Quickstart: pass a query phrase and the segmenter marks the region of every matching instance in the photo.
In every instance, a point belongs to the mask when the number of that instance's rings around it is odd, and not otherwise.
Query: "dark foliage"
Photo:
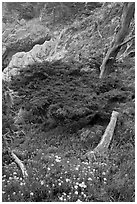
[[[3,202],[62,202],[60,201],[73,202],[79,201],[86,202],[135,202],[135,157],[134,153],[135,137],[134,122],[135,108],[134,100],[135,96],[134,77],[134,59],[128,60],[121,63],[116,63],[114,68],[109,76],[104,79],[99,79],[99,69],[102,58],[102,53],[98,49],[98,42],[93,42],[93,46],[95,55],[89,58],[82,59],[80,63],[64,63],[61,61],[31,65],[21,71],[20,75],[13,77],[10,83],[2,82],[2,89],[3,93],[2,104],[2,141],[3,145],[2,154],[2,198]],[[71,3],[67,2],[38,3],[32,2],[13,2],[9,4],[9,11],[15,10],[19,13],[21,18],[30,19],[41,12],[45,4],[47,4],[47,14],[52,15],[55,9],[55,20],[58,24],[60,18],[66,21],[70,18],[73,22],[73,17],[79,17],[79,13],[84,13],[86,17],[95,8],[100,7],[103,3],[93,2],[84,3],[78,2]],[[113,137],[108,150],[108,158],[98,157],[93,163],[89,163],[88,159],[84,157],[85,153],[95,148],[98,144],[110,120],[110,117],[113,110],[119,111],[119,116]],[[113,15],[120,14],[122,6],[106,3],[104,15],[104,22],[98,22],[103,26],[107,25]],[[27,169],[28,177],[23,179],[21,171],[11,156],[12,148],[17,156],[23,163]],[[14,105],[9,109],[4,94],[9,88],[19,94],[14,100]],[[22,106],[25,111],[23,124],[15,124],[15,117]],[[92,71],[81,71],[87,64]],[[56,15],[56,11],[61,11],[60,16]],[[37,14],[33,11],[37,9]],[[53,22],[51,18],[51,26]],[[64,10],[59,10],[64,7]],[[95,62],[93,67],[93,61]]]

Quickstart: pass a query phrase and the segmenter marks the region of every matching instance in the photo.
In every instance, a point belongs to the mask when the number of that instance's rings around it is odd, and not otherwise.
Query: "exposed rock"
[[[20,73],[20,70],[25,68],[29,65],[32,65],[36,63],[42,63],[46,61],[54,61],[62,59],[65,55],[67,51],[64,48],[59,51],[54,53],[55,48],[56,46],[56,42],[51,40],[50,41],[46,41],[43,45],[38,45],[38,44],[33,47],[33,49],[28,52],[22,52],[16,53],[16,54],[12,56],[12,59],[7,67],[4,69],[3,74],[3,79],[7,81],[8,81],[12,78],[10,77],[16,75]]]
[[[36,23],[38,24],[32,23],[28,23],[24,24],[24,22],[22,26],[20,25],[14,27],[14,29],[12,28],[6,29],[2,36],[3,46],[4,46],[6,50],[5,53],[6,53],[3,57],[3,69],[7,67],[13,55],[19,52],[27,52],[29,51],[37,44],[41,45],[42,44],[46,41],[50,40],[51,37],[49,33],[49,29],[44,27],[43,25]]]

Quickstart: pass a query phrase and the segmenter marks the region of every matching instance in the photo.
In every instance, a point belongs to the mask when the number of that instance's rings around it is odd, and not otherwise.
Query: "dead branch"
[[[135,36],[132,36],[132,37],[128,39],[119,45],[117,46],[121,48],[123,46],[132,40],[135,39]]]
[[[117,119],[117,118],[119,114],[117,111],[113,111],[111,117],[110,121],[105,131],[104,135],[103,135],[101,140],[97,147],[92,151],[91,151],[86,154],[90,161],[93,157],[94,159],[96,154],[102,156],[104,156],[107,151],[113,136],[114,130],[116,125]]]
[[[24,178],[28,177],[27,171],[24,165],[20,159],[15,155],[15,152],[14,154],[12,150],[11,153],[11,154],[13,158],[17,164],[20,168],[23,176]]]

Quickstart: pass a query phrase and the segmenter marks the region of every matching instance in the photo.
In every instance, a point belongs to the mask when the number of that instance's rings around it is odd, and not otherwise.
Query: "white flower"
[[[106,175],[106,172],[102,172],[102,175]]]
[[[60,200],[63,200],[63,197],[59,197]]]
[[[62,158],[56,155],[55,157],[56,159],[60,159]]]
[[[56,158],[55,160],[56,162],[60,162],[62,161],[58,158]]]
[[[40,185],[44,185],[44,181],[39,182],[42,184]]]
[[[75,194],[78,195],[78,191],[75,191]]]
[[[33,196],[35,194],[32,192],[30,192],[30,195]]]
[[[14,172],[12,173],[16,175],[17,173],[18,172]]]
[[[66,182],[69,182],[71,180],[67,178],[66,177]]]
[[[82,201],[78,199],[76,202],[82,202]]]
[[[86,197],[86,194],[83,194],[84,197]]]
[[[23,183],[22,181],[20,184],[21,186],[25,184]]]
[[[89,177],[88,180],[91,181],[92,181],[92,178]]]
[[[77,165],[75,169],[78,170],[79,170],[80,165]]]
[[[76,185],[73,187],[76,189],[79,187]]]
[[[86,188],[87,187],[83,181],[82,183],[78,185],[82,188]]]

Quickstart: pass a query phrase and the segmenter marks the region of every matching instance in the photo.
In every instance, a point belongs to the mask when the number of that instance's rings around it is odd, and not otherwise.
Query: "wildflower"
[[[82,188],[86,188],[87,187],[83,181],[82,183],[78,185]]]
[[[61,183],[57,184],[60,186],[61,186]]]
[[[41,185],[44,185],[44,181],[40,181]]]
[[[107,181],[107,179],[105,178],[102,180]]]
[[[106,172],[102,172],[102,175],[106,175]]]
[[[60,200],[63,200],[63,197],[59,197]]]
[[[76,202],[82,202],[79,198]]]
[[[60,159],[62,158],[56,155],[55,157],[56,159]]]
[[[86,197],[86,194],[83,194],[84,197]]]
[[[92,181],[92,178],[89,177],[88,180],[91,181]]]
[[[21,186],[26,184],[23,182],[20,183]]]
[[[78,191],[74,191],[76,192],[74,194],[78,195]]]
[[[32,192],[30,192],[30,196],[33,196],[35,194]]]
[[[55,160],[56,162],[60,162],[62,161],[58,158],[56,158]]]
[[[76,189],[79,187],[76,185],[73,187]]]
[[[71,180],[67,178],[66,177],[66,182],[69,182]]]
[[[16,173],[18,172],[13,172],[14,175],[18,174]]]
[[[79,170],[80,165],[77,165],[75,169],[78,170]]]

